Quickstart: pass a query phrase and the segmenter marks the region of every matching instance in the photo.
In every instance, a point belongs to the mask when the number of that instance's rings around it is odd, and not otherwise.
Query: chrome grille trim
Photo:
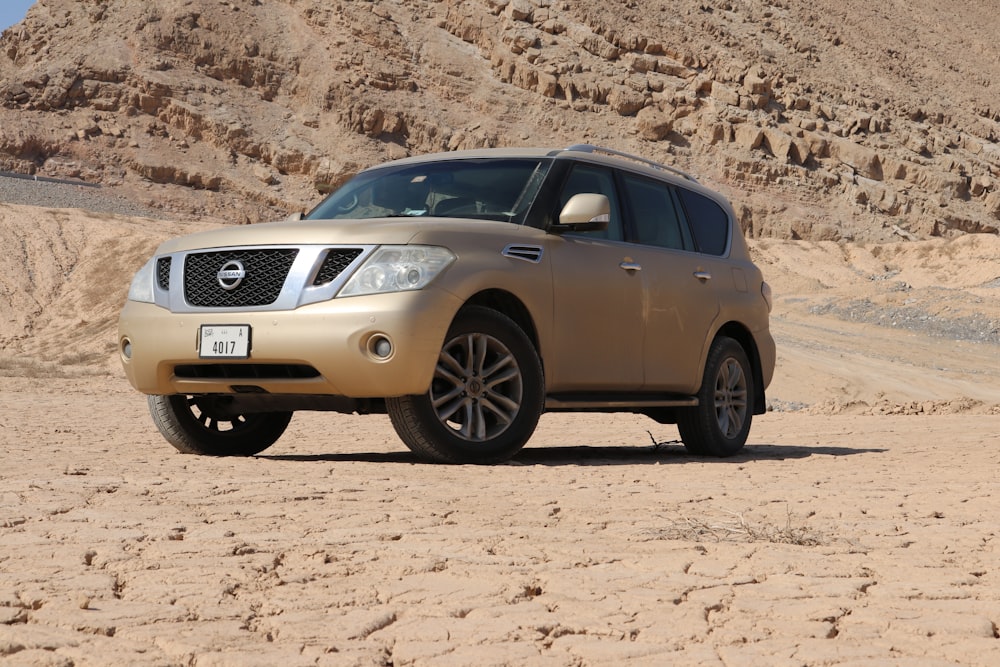
[[[376,249],[377,245],[350,245],[346,246],[310,244],[306,245],[244,246],[203,248],[160,255],[156,259],[157,274],[154,283],[154,298],[157,305],[176,313],[260,312],[289,310],[334,298],[353,273]],[[281,274],[281,279],[265,276],[268,290],[265,295],[248,299],[218,300],[188,299],[186,280],[188,262],[196,263],[207,256],[214,261],[206,268],[200,266],[202,284],[217,280],[217,273],[227,261],[241,261],[246,265],[248,283],[254,282],[254,266],[243,261],[247,257],[263,251],[274,253],[276,257],[292,256],[287,270],[279,264],[277,271]],[[237,294],[242,292],[244,284],[230,291],[224,290],[215,282],[216,291]],[[324,262],[331,256],[335,258],[334,266],[323,269]],[[324,278],[333,278],[321,284],[315,284],[322,272]]]

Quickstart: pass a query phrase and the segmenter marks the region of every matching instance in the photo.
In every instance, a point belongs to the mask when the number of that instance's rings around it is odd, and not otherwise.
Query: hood
[[[291,221],[224,227],[181,237],[164,242],[157,250],[156,255],[187,251],[242,246],[308,245],[353,245],[424,244],[450,246],[459,239],[469,240],[488,237],[498,241],[515,242],[540,242],[545,233],[537,229],[507,222],[428,217],[411,218],[406,217],[356,220],[335,220]]]
[[[408,244],[420,230],[421,225],[412,218],[380,218],[361,220],[329,220],[278,222],[224,227],[171,239],[160,245],[156,254],[165,254],[174,252],[240,246],[304,245],[309,244]]]

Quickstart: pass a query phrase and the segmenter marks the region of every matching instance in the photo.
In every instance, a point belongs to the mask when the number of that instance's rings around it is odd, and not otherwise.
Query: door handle
[[[634,271],[641,271],[641,265],[637,262],[629,260],[623,260],[619,265],[619,267],[629,272]]]
[[[700,271],[695,271],[693,275],[699,280],[703,282],[707,282],[712,278],[711,273],[707,271],[699,270]]]

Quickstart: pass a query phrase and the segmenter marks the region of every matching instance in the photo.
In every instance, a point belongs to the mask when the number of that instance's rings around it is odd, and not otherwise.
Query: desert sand
[[[25,21],[0,35],[0,170],[102,186],[0,197],[0,666],[545,665],[702,665],[715,667],[980,666],[1000,665],[1000,177],[996,2],[778,0],[636,2],[509,0],[395,2],[39,0]],[[745,451],[730,460],[708,460],[686,455],[674,428],[629,415],[545,415],[530,445],[509,464],[486,468],[422,465],[399,443],[386,418],[298,413],[285,437],[257,458],[220,460],[179,455],[160,437],[117,363],[115,321],[131,276],[163,239],[207,226],[93,212],[237,223],[272,219],[315,204],[318,191],[385,159],[440,150],[517,145],[565,146],[597,143],[682,167],[732,198],[754,254],[774,289],[778,369]]]
[[[143,397],[128,387],[115,358],[114,320],[132,274],[161,239],[198,226],[0,204],[0,571],[0,663],[15,665],[724,665],[996,665],[1000,659],[1000,526],[996,514],[1000,493],[1000,237],[985,235],[883,245],[755,240],[752,249],[777,295],[772,322],[779,348],[779,367],[768,395],[774,410],[757,418],[744,453],[725,461],[691,457],[676,441],[676,429],[630,415],[546,415],[529,446],[508,465],[486,467],[419,464],[396,438],[386,418],[297,413],[287,434],[265,453],[250,459],[211,459],[178,454],[154,431]]]

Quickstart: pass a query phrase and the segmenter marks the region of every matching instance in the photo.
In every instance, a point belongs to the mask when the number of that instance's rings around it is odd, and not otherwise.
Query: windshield
[[[306,220],[353,219],[434,216],[494,220],[521,224],[551,164],[551,160],[486,158],[437,161],[385,167],[361,173],[330,195],[306,216]]]

